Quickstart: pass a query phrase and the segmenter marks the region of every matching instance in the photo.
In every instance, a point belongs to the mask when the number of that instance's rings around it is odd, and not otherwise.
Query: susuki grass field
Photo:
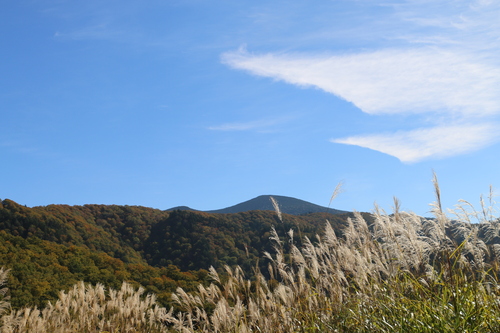
[[[0,305],[2,311],[1,332],[269,332],[500,332],[500,291],[498,277],[500,250],[500,222],[494,217],[492,196],[476,211],[466,202],[462,202],[454,213],[444,212],[441,206],[439,187],[435,178],[436,201],[433,205],[434,218],[423,218],[411,213],[400,212],[398,200],[389,215],[376,207],[369,222],[356,212],[344,230],[335,231],[326,220],[323,233],[313,240],[305,239],[301,249],[293,244],[293,230],[282,236],[273,228],[270,234],[275,246],[273,253],[264,253],[264,259],[269,261],[268,272],[255,271],[252,279],[248,279],[240,267],[226,267],[226,273],[220,274],[213,268],[209,271],[213,282],[208,288],[200,285],[196,293],[187,293],[179,288],[173,296],[177,306],[167,310],[156,305],[154,295],[144,295],[143,289],[136,290],[126,283],[120,290],[106,290],[101,286],[78,284],[71,290],[61,293],[58,301],[41,310],[32,308],[10,311],[6,297]],[[4,283],[8,272],[2,269],[0,276]],[[280,217],[279,206],[275,205]]]

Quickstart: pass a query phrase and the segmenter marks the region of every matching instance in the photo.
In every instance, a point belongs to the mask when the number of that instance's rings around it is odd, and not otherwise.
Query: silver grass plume
[[[270,199],[277,215],[280,221],[283,222],[282,218],[282,214],[277,201],[274,197],[270,196]]]
[[[6,287],[5,286],[7,282],[8,276],[10,270],[8,269],[4,269],[4,267],[0,268],[0,297],[0,315],[4,313],[10,306],[9,300],[9,296],[6,296],[7,292],[8,292],[8,288]]]

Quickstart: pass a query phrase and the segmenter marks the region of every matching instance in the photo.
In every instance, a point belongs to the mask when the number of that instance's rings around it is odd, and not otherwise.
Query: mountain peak
[[[271,201],[272,196],[278,203],[281,212],[286,214],[295,215],[301,215],[320,212],[327,212],[337,214],[345,213],[346,212],[321,206],[302,200],[291,197],[275,195],[261,195],[259,196],[244,202],[222,209],[205,211],[208,213],[236,213],[254,210],[270,210],[275,211]],[[184,210],[194,210],[187,207],[187,209],[181,209],[185,207],[176,207],[169,210],[179,209]]]

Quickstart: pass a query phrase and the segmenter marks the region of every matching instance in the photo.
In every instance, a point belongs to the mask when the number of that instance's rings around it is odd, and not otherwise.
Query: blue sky
[[[343,192],[331,205],[337,209],[371,211],[375,202],[390,212],[394,195],[400,199],[403,209],[426,215],[434,198],[431,180],[433,169],[439,177],[445,207],[452,208],[461,198],[477,205],[480,195],[500,185],[499,123],[500,103],[500,3],[486,0],[328,1],[122,1],[4,0],[0,14],[0,196],[28,206],[55,204],[81,205],[91,203],[139,205],[163,209],[183,205],[202,210],[223,208],[265,193],[290,196],[327,206],[336,184],[343,181]]]

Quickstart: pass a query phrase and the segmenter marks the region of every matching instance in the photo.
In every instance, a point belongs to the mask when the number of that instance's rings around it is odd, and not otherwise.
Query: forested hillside
[[[223,265],[239,265],[251,275],[256,265],[266,268],[267,262],[263,257],[263,251],[271,251],[269,233],[273,225],[282,235],[294,228],[294,242],[299,246],[306,235],[310,239],[321,230],[327,218],[335,227],[344,224],[348,215],[334,215],[326,213],[319,213],[302,216],[284,215],[281,222],[273,211],[253,211],[234,214],[215,214],[187,211],[166,211],[134,206],[98,205],[72,206],[56,205],[28,208],[7,199],[0,202],[0,267],[10,268],[9,283],[13,307],[18,308],[24,305],[44,305],[46,301],[55,299],[59,290],[66,289],[81,280],[95,284],[99,282],[116,289],[124,280],[145,287],[147,291],[157,294],[161,303],[168,304],[170,293],[180,286],[190,291],[198,284],[207,282],[207,270],[211,265],[222,272]]]

